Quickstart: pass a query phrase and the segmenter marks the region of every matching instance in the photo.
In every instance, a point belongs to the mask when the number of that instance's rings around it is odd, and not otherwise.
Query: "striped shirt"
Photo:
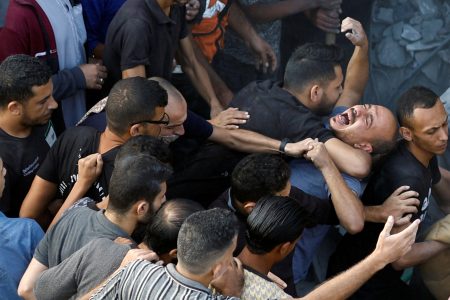
[[[238,300],[238,298],[219,295],[213,295],[210,290],[198,282],[188,279],[177,272],[174,265],[170,264],[165,267],[159,266],[143,260],[138,260],[129,264],[112,277],[106,284],[90,298],[95,300],[100,299],[122,299],[127,300],[131,299],[135,300],[146,299],[161,299],[168,300],[172,299],[199,300]]]

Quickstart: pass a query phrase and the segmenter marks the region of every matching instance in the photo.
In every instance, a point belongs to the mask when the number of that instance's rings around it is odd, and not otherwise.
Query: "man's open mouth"
[[[348,113],[343,113],[339,115],[336,118],[337,122],[342,125],[349,125],[350,123],[350,119]]]

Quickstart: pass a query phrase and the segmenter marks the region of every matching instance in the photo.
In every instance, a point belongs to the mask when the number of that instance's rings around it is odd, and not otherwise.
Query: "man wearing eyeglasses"
[[[97,163],[103,165],[103,170],[85,196],[89,197],[98,202],[108,194],[109,181],[113,168],[114,159],[120,146],[133,136],[142,135],[158,136],[161,131],[161,126],[169,124],[169,116],[163,111],[167,103],[167,92],[156,82],[139,77],[120,80],[113,88],[109,95],[109,100],[106,106],[107,126],[103,132],[99,131],[94,128],[82,126],[69,129],[60,136],[45,159],[34,180],[21,208],[19,216],[38,219],[43,227],[47,226],[51,216],[47,208],[54,199],[66,199],[77,179],[78,169],[77,163],[79,159],[94,153],[100,153]]]

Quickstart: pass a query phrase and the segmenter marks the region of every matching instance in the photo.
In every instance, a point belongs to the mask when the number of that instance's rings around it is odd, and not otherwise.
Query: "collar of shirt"
[[[175,24],[174,19],[173,21],[170,17],[174,8],[172,5],[171,10],[171,11],[168,17],[159,5],[156,0],[145,0],[146,3],[150,11],[150,12],[156,19],[160,24],[165,24],[170,23]]]

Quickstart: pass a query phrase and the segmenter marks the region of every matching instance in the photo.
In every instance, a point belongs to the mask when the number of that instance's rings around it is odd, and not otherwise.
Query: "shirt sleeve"
[[[189,32],[189,30],[187,26],[186,17],[185,19],[186,14],[186,10],[185,6],[182,6],[181,9],[181,21],[180,19],[181,24],[180,25],[179,40],[181,40],[188,36]],[[200,10],[199,13],[200,15]]]
[[[105,8],[105,1],[82,0],[81,2],[83,7],[83,13],[87,35],[88,53],[91,54],[99,42],[99,39],[101,27],[100,28],[102,17],[102,13]]]
[[[142,20],[132,19],[124,23],[120,30],[118,35],[116,38],[120,42],[121,50],[120,48],[121,58],[120,65],[122,70],[133,68],[140,65],[149,66],[149,59],[151,50],[153,45],[151,45],[151,33],[149,28]]]
[[[208,122],[204,119],[192,111],[188,110],[187,118],[183,125],[185,129],[185,137],[190,138],[194,138],[205,139],[209,138],[212,134],[213,130],[213,126]]]
[[[51,236],[51,232],[54,228],[54,226],[43,236],[45,237],[41,240],[36,248],[34,255],[34,258],[47,267],[49,266],[49,259],[48,255],[49,247],[49,240],[52,239],[48,236]]]
[[[46,157],[38,171],[36,175],[40,177],[45,180],[49,181],[53,183],[58,184],[59,180],[58,172],[59,168],[59,158],[62,147],[63,142],[67,132],[66,132],[61,135],[50,149]]]

